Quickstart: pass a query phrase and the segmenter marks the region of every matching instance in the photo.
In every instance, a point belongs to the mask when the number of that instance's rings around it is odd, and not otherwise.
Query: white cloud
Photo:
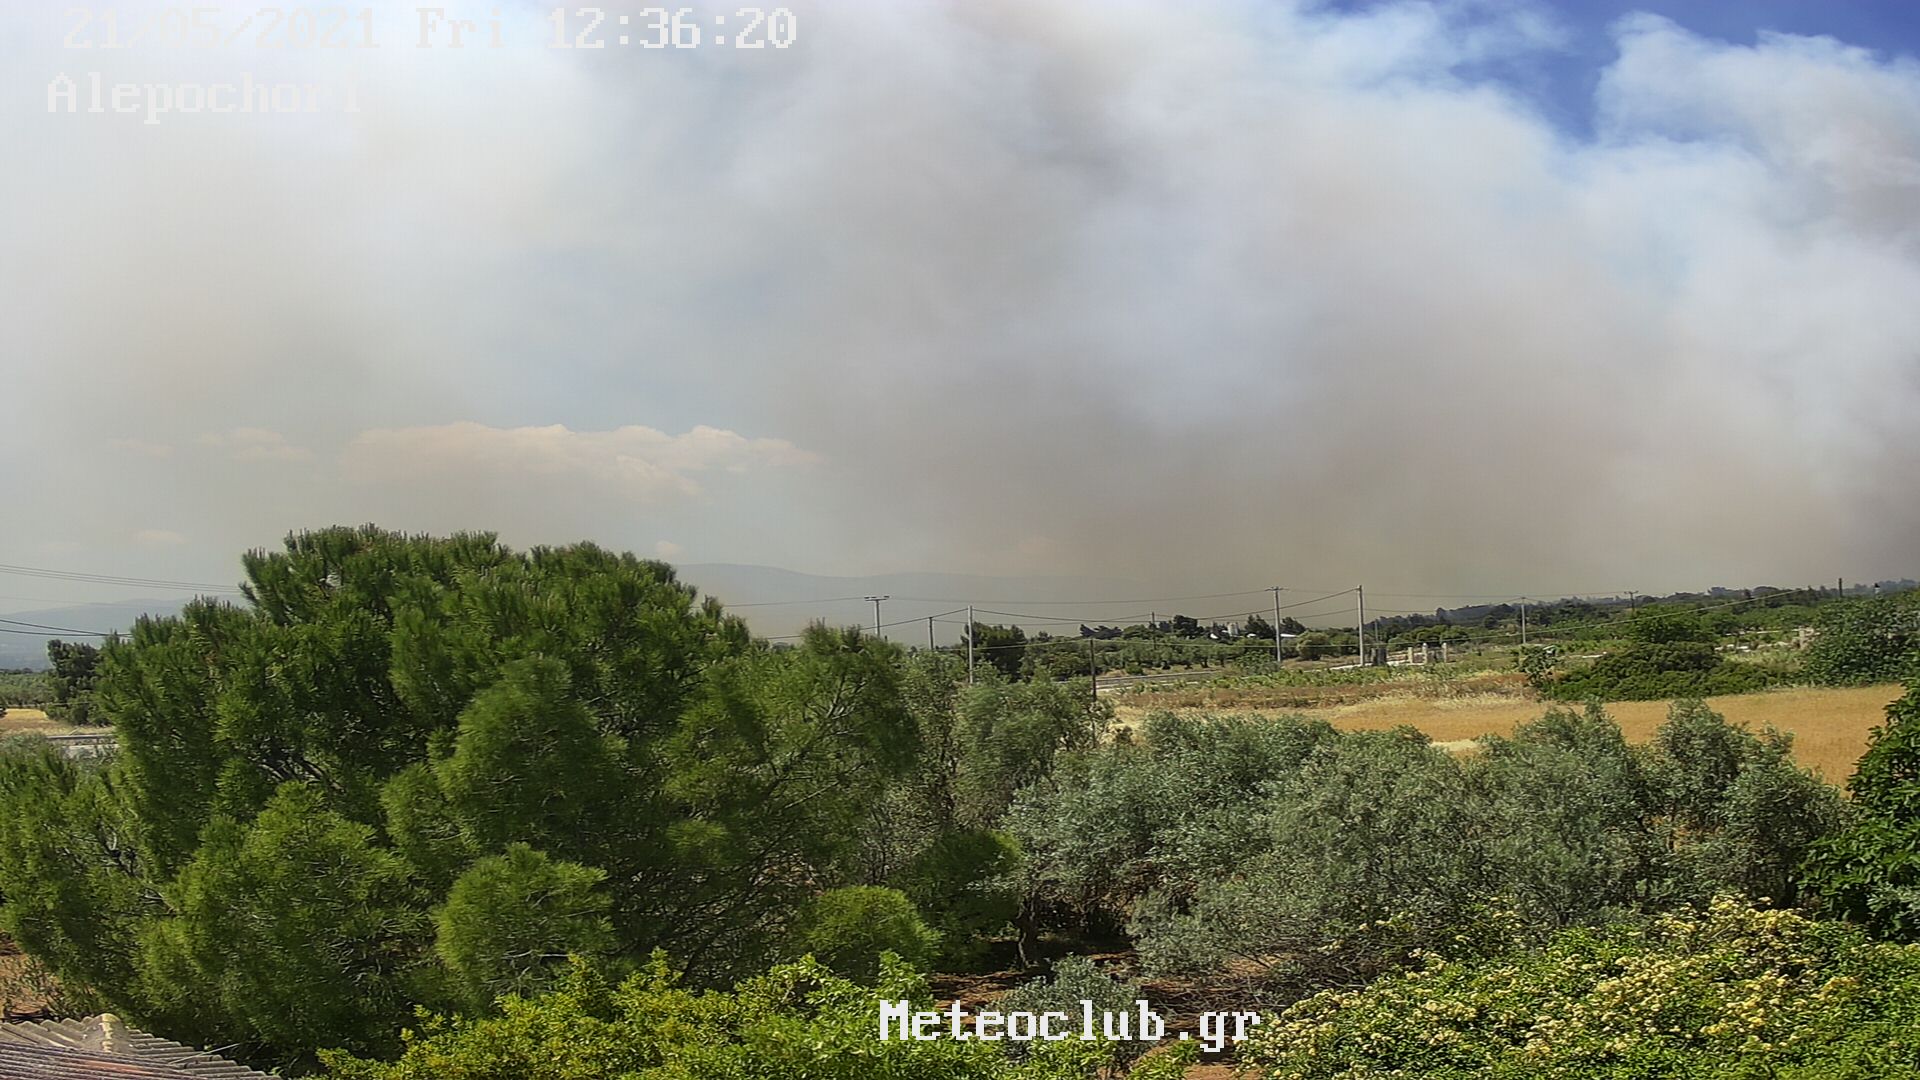
[[[132,534],[131,538],[135,544],[148,547],[173,547],[187,544],[187,537],[177,531],[150,528],[137,530]]]
[[[666,540],[659,540],[654,546],[655,555],[663,560],[670,561],[677,560],[684,554],[686,549],[680,544]]]

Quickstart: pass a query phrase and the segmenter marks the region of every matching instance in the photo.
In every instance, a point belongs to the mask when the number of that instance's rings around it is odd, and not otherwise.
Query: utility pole
[[[1094,699],[1097,703],[1098,678],[1097,673],[1096,646],[1096,639],[1090,636],[1088,639],[1090,683]]]
[[[881,602],[890,599],[890,595],[870,595],[865,597],[866,600],[873,603],[875,608],[875,614],[874,633],[876,637],[882,637]]]
[[[1521,643],[1524,648],[1528,644],[1527,629],[1527,598],[1523,597],[1520,600],[1520,630],[1522,639]]]
[[[936,650],[934,623],[934,616],[929,616],[927,620],[929,637],[929,653],[933,654]]]
[[[1365,667],[1367,662],[1365,647],[1365,639],[1364,590],[1363,586],[1356,586],[1359,654],[1359,665]]]
[[[1637,609],[1637,605],[1636,601],[1637,595],[1637,590],[1627,590],[1629,596],[1630,606],[1630,615],[1634,613]]]
[[[1274,593],[1274,611],[1273,630],[1275,638],[1275,662],[1278,667],[1282,662],[1281,607],[1280,601],[1281,587],[1276,585],[1266,590]]]
[[[967,663],[968,685],[972,686],[974,682],[974,649],[976,633],[976,626],[973,607],[970,603],[967,608],[968,620],[966,633],[967,637]]]

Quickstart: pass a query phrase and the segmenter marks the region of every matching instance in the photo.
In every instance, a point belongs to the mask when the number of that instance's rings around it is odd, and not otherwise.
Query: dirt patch
[[[44,987],[33,975],[31,962],[19,949],[14,941],[4,934],[0,934],[0,1021],[37,1018],[48,1015],[49,1004]]]

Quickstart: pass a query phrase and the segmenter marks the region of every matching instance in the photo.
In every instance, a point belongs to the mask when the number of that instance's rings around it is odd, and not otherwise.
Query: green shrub
[[[1056,962],[1050,977],[1030,981],[1003,996],[993,1007],[1002,1012],[1025,1011],[1040,1015],[1050,1011],[1062,1012],[1071,1017],[1082,1016],[1083,1002],[1091,1002],[1094,1015],[1130,1013],[1142,995],[1138,982],[1122,980],[1102,972],[1089,958],[1070,955]],[[1152,1044],[1136,1041],[1102,1041],[1102,1065],[1123,1065],[1139,1057]],[[1026,1056],[1023,1051],[1032,1047],[1009,1046],[1015,1056]]]
[[[93,700],[102,652],[96,645],[50,640],[46,646],[51,667],[47,680],[52,695],[45,708],[50,718],[75,724],[99,723],[104,719],[97,714]]]
[[[1780,675],[1757,665],[1730,663],[1712,644],[1690,641],[1636,644],[1607,654],[1587,667],[1571,671],[1543,684],[1549,696],[1566,701],[1629,701],[1692,698],[1754,692],[1778,683]]]
[[[1889,706],[1886,724],[1877,727],[1849,785],[1859,819],[1851,828],[1816,845],[1802,878],[1828,909],[1867,926],[1877,935],[1901,941],[1920,941],[1920,680],[1916,680],[1904,697]]]
[[[599,890],[605,871],[552,859],[524,844],[511,844],[502,855],[478,859],[452,885],[446,902],[435,914],[435,951],[462,988],[473,1006],[483,1010],[504,994],[527,995],[547,987],[570,955],[594,957],[612,951],[613,937],[607,915],[610,900]]]
[[[1554,646],[1528,645],[1514,649],[1514,665],[1535,689],[1543,689],[1547,684],[1551,675],[1559,665],[1558,649]]]
[[[1019,912],[1020,901],[1011,879],[1020,862],[1019,846],[1008,834],[986,830],[962,830],[941,835],[895,879],[894,884],[908,896],[942,938],[944,959],[963,966],[975,960],[986,939],[1002,932]]]
[[[1370,978],[1426,948],[1460,956],[1492,951],[1569,926],[1605,923],[1641,911],[1701,901],[1729,889],[1782,904],[1793,901],[1791,869],[1843,820],[1838,792],[1791,764],[1785,738],[1747,733],[1697,702],[1681,702],[1651,747],[1630,747],[1603,710],[1553,711],[1507,738],[1483,739],[1481,754],[1464,756],[1437,749],[1414,731],[1333,735],[1317,742],[1292,770],[1280,770],[1245,801],[1222,798],[1234,828],[1196,817],[1218,847],[1189,842],[1178,828],[1159,841],[1129,927],[1148,968],[1204,977],[1229,969],[1276,987],[1303,989]],[[1209,854],[1184,865],[1167,855],[1185,850]]]
[[[976,1042],[878,1040],[879,1002],[904,998],[926,1002],[926,983],[896,961],[882,967],[874,989],[858,986],[812,960],[786,964],[726,992],[689,990],[659,958],[618,987],[608,987],[588,969],[577,968],[556,993],[504,1002],[502,1015],[479,1018],[441,1018],[408,1037],[404,1052],[391,1065],[334,1054],[327,1056],[335,1080],[582,1080],[609,1076],[639,1080],[782,1080],[802,1077],[839,1080],[886,1076],[907,1080],[995,1080],[1005,1074],[1006,1059],[989,1045]]]
[[[1293,647],[1298,657],[1303,660],[1313,660],[1322,658],[1332,653],[1332,642],[1330,636],[1324,632],[1312,631],[1297,636],[1293,641]]]
[[[1828,685],[1858,685],[1902,680],[1916,675],[1916,658],[1920,656],[1920,591],[1886,597],[1829,604],[1820,608],[1815,621],[1816,633],[1808,650],[1806,672],[1814,681]]]
[[[1465,762],[1430,746],[1423,735],[1405,730],[1344,735],[1317,745],[1293,773],[1273,780],[1249,821],[1249,835],[1227,856],[1221,872],[1206,875],[1187,900],[1169,888],[1156,889],[1137,905],[1131,925],[1144,962],[1153,970],[1199,976],[1226,969],[1257,973],[1261,981],[1290,987],[1364,977],[1400,962],[1409,948],[1488,925],[1487,905],[1501,884],[1487,845],[1492,833],[1478,807]]]
[[[881,1003],[907,1001],[916,1009],[934,1009],[926,982],[894,956],[883,960],[872,988],[847,980],[812,959],[781,965],[728,991],[691,991],[659,958],[615,988],[586,966],[576,966],[555,992],[532,998],[508,998],[498,1016],[429,1018],[421,1030],[409,1034],[398,1060],[384,1063],[332,1052],[325,1056],[333,1080],[809,1080],[1110,1080],[1119,1074],[1102,1070],[1112,1050],[1107,1044],[1070,1041],[1030,1044],[1019,1061],[1004,1051],[1009,1042],[956,1041],[945,1037],[922,1041],[878,1038]],[[1129,1074],[1129,1080],[1177,1080],[1193,1056],[1190,1047],[1151,1055]]]
[[[1422,968],[1389,976],[1357,991],[1322,991],[1260,1026],[1242,1047],[1242,1059],[1258,1077],[1297,1080],[1392,1076],[1416,1080],[1567,1077],[1582,1080],[1647,1080],[1670,1077],[1818,1080],[1920,1077],[1920,948],[1871,944],[1857,930],[1784,911],[1759,911],[1722,899],[1703,912],[1674,914],[1635,928],[1566,931],[1542,948],[1495,959],[1452,963],[1430,956]]]
[[[1182,903],[1204,882],[1230,872],[1264,833],[1259,817],[1269,783],[1292,774],[1317,744],[1338,737],[1329,724],[1290,717],[1191,717],[1158,712],[1149,716],[1139,737],[1064,756],[1055,778],[1022,791],[1006,822],[1022,848],[1029,887],[1062,918],[1099,931],[1124,926],[1136,905],[1150,890],[1173,895]]]
[[[911,965],[920,966],[931,960],[939,944],[939,934],[925,924],[910,898],[896,889],[871,886],[853,886],[823,892],[802,912],[793,938],[793,951],[811,955],[836,973],[861,981],[870,981],[879,973],[879,958],[884,951],[897,954]]]
[[[1021,787],[1043,779],[1052,772],[1057,754],[1095,745],[1112,720],[1113,710],[1109,702],[1094,700],[1085,681],[1011,683],[987,677],[960,695],[958,721],[961,750],[955,783],[957,821],[969,827],[994,827]]]
[[[0,708],[42,709],[55,700],[51,674],[43,672],[6,671],[0,673]]]
[[[1716,640],[1714,631],[1697,611],[1680,607],[1649,605],[1634,612],[1625,625],[1626,636],[1635,643],[1656,645],[1686,643],[1709,644]]]

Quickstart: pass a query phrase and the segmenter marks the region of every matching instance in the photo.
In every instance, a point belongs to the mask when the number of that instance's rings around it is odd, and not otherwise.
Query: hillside
[[[38,670],[47,668],[46,641],[54,639],[75,639],[83,636],[79,632],[98,634],[128,630],[141,615],[168,615],[176,613],[185,601],[178,598],[145,598],[139,599],[8,612],[0,617],[0,669],[26,668]]]

